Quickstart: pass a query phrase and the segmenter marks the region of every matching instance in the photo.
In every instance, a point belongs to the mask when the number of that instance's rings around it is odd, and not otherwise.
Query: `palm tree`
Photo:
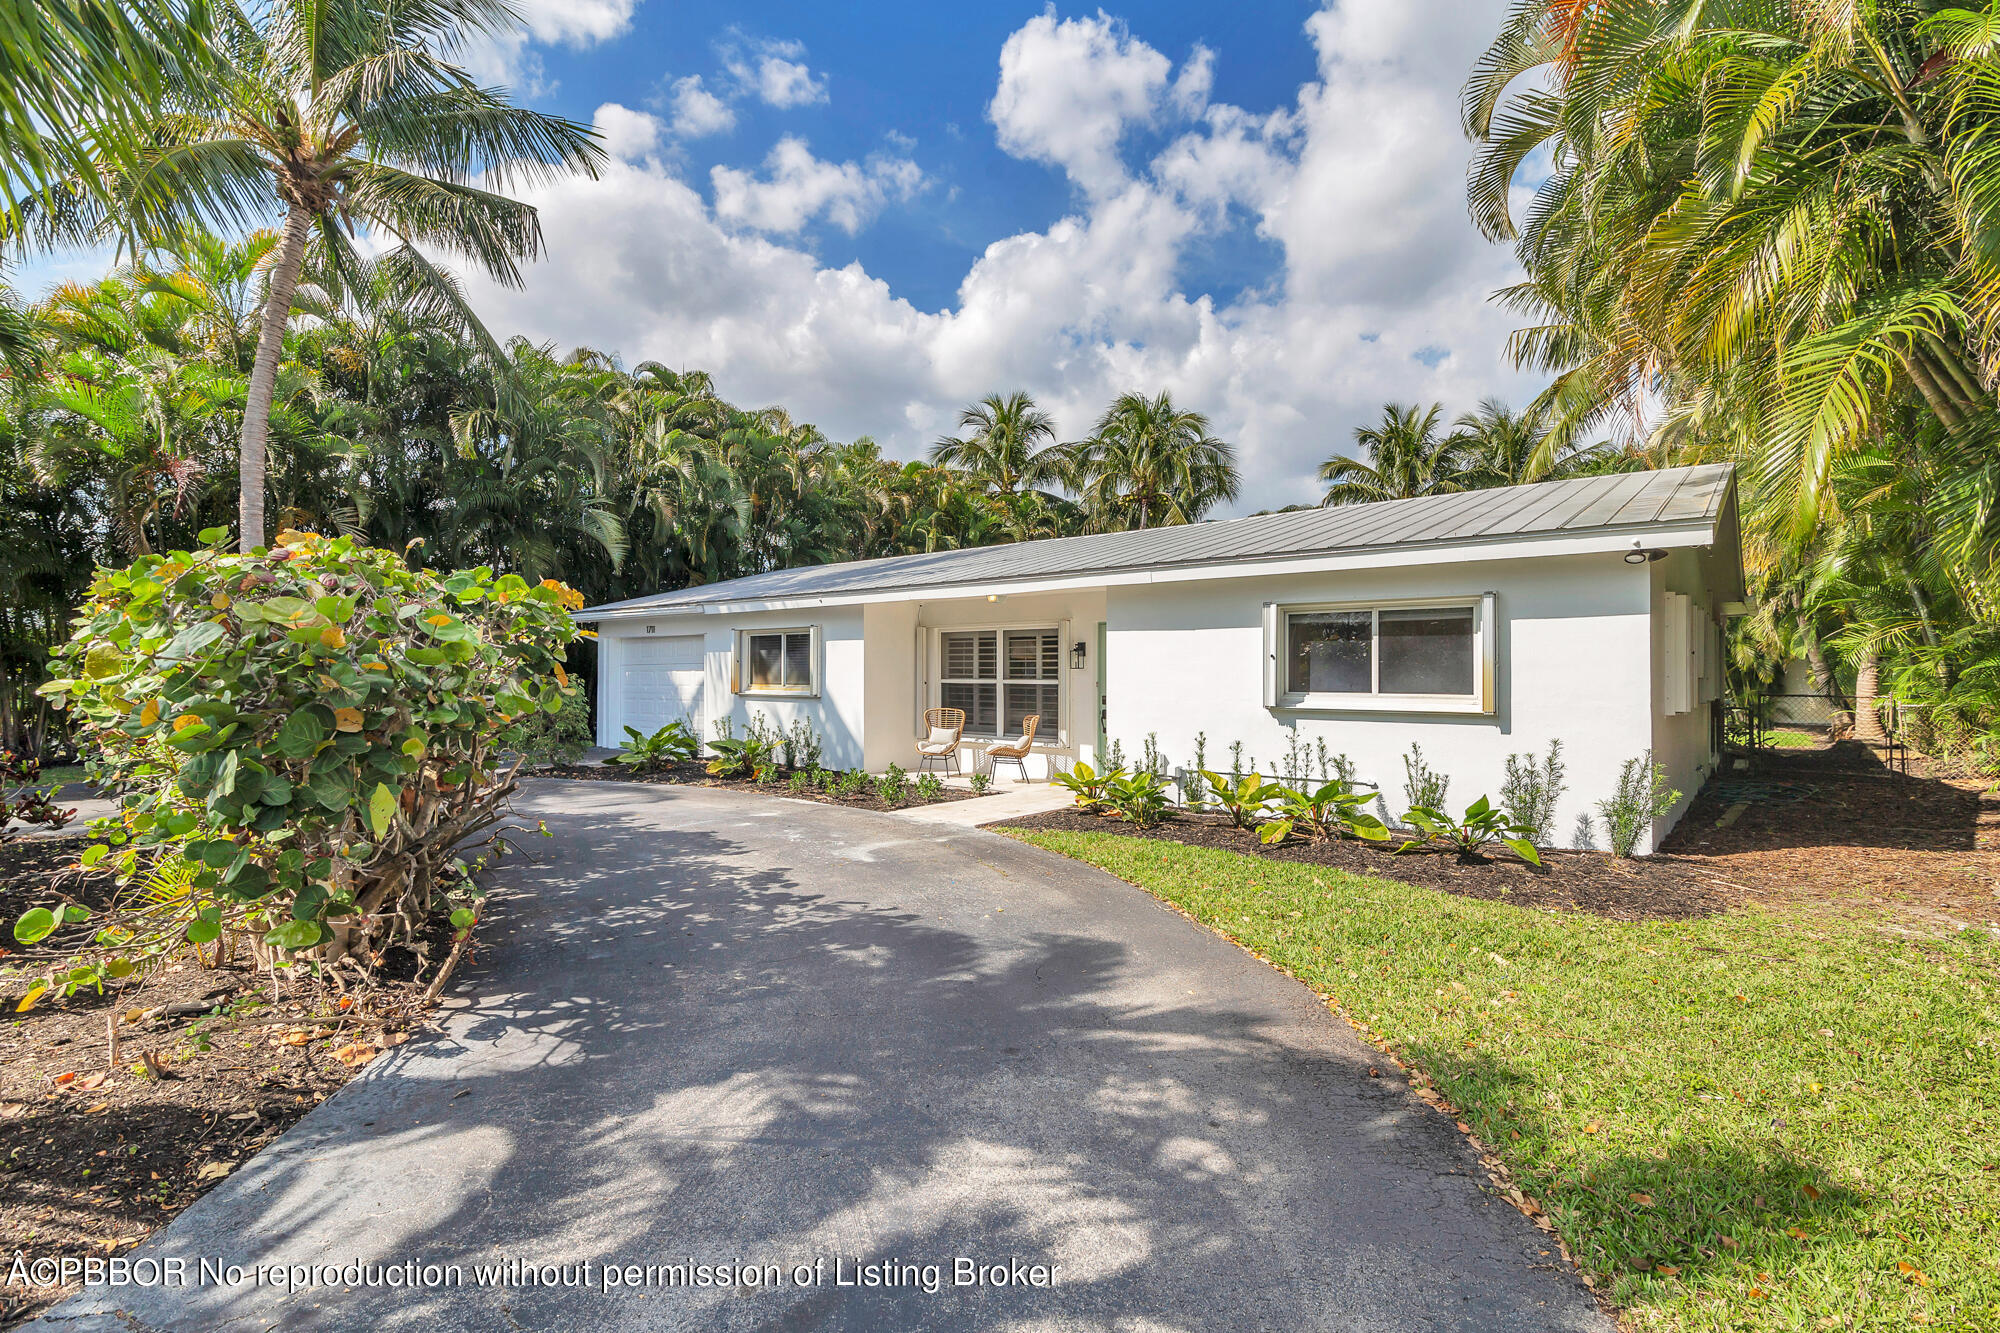
[[[1562,479],[1609,466],[1613,453],[1604,445],[1576,447],[1568,431],[1553,425],[1548,407],[1538,404],[1517,412],[1497,399],[1487,398],[1474,410],[1462,414],[1452,422],[1452,433],[1467,454],[1466,488],[1514,485]]]
[[[1462,490],[1474,483],[1467,470],[1472,460],[1467,444],[1458,434],[1439,434],[1442,406],[1434,403],[1427,408],[1393,403],[1385,405],[1380,424],[1355,428],[1353,437],[1366,453],[1367,461],[1337,453],[1320,464],[1318,478],[1330,484],[1320,504],[1328,506],[1407,498]]]
[[[961,412],[959,419],[960,436],[940,438],[930,450],[932,462],[961,469],[1001,496],[1013,495],[1022,485],[1035,485],[1058,480],[1057,455],[1049,447],[1056,439],[1054,421],[1024,392],[1016,391],[1005,396],[990,394]]]
[[[1062,447],[1060,468],[1065,483],[1080,496],[1092,524],[1100,530],[1197,522],[1213,505],[1236,498],[1240,484],[1233,445],[1211,436],[1209,419],[1197,411],[1176,409],[1168,393],[1149,398],[1139,393],[1122,394],[1104,413],[1087,439]]]
[[[324,265],[336,273],[359,264],[348,234],[359,225],[394,241],[375,266],[423,293],[436,313],[463,311],[456,285],[419,248],[427,245],[460,256],[504,284],[519,285],[519,262],[538,255],[542,237],[534,208],[474,183],[536,182],[577,170],[593,174],[604,159],[591,131],[575,122],[514,107],[499,91],[481,88],[451,59],[470,39],[503,32],[515,19],[507,0],[452,0],[444,4],[372,0],[270,0],[255,22],[232,8],[222,14],[218,74],[174,88],[152,132],[126,162],[106,156],[100,166],[112,185],[110,206],[93,209],[100,230],[124,221],[150,243],[170,240],[203,223],[232,227],[281,210],[284,221],[271,268],[241,428],[240,543],[246,550],[261,544],[265,533],[264,468],[271,407],[294,294],[311,240],[318,240]]]

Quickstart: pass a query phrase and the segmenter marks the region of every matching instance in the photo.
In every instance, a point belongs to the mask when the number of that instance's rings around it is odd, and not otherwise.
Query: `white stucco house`
[[[1563,742],[1568,774],[1558,841],[1613,788],[1622,763],[1650,750],[1686,797],[1654,830],[1663,837],[1717,760],[1723,623],[1744,597],[1733,476],[1727,465],[1710,465],[786,570],[593,607],[577,618],[598,628],[598,740],[606,746],[680,718],[712,738],[726,717],[739,735],[757,710],[782,727],[803,716],[824,736],[829,766],[915,769],[924,710],[945,704],[967,711],[967,752],[1041,717],[1030,774],[1101,756],[1115,739],[1130,759],[1150,734],[1173,766],[1188,764],[1202,732],[1210,767],[1226,768],[1234,741],[1268,773],[1294,738],[1344,754],[1397,805],[1411,743],[1450,780],[1454,805],[1498,790],[1507,756]]]

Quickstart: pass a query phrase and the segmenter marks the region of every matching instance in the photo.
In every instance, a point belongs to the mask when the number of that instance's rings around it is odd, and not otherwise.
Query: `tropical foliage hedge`
[[[96,766],[125,792],[120,815],[83,860],[147,887],[96,919],[70,906],[68,921],[97,928],[72,971],[50,978],[70,988],[95,982],[105,967],[129,968],[185,943],[244,939],[269,961],[295,956],[368,970],[391,942],[415,942],[435,912],[450,910],[461,929],[471,924],[473,888],[448,884],[460,844],[501,820],[514,769],[501,755],[577,690],[562,664],[580,595],[553,580],[535,584],[482,567],[439,575],[352,540],[285,531],[272,548],[229,554],[217,529],[201,549],[142,557],[125,570],[100,570],[44,694],[77,716],[98,756]],[[34,946],[63,925],[52,909],[37,908],[16,924],[16,939]]]

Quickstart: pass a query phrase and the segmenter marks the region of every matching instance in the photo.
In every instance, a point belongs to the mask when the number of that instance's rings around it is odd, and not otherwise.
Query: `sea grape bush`
[[[559,712],[572,685],[562,663],[581,595],[552,579],[536,584],[483,567],[444,574],[412,568],[396,553],[292,530],[248,555],[224,551],[220,529],[203,533],[204,549],[143,556],[126,570],[99,570],[43,694],[76,716],[124,799],[82,860],[110,867],[125,884],[168,856],[196,866],[186,893],[156,901],[135,893],[91,920],[96,934],[69,972],[49,976],[67,990],[125,972],[181,945],[241,936],[267,961],[302,957],[368,972],[389,943],[415,943],[430,916],[447,912],[461,935],[476,915],[475,890],[453,876],[461,843],[502,821],[515,770],[498,762],[536,715]],[[56,913],[36,908],[15,924],[16,940],[34,946],[56,929]],[[75,923],[84,909],[71,904],[61,915]]]

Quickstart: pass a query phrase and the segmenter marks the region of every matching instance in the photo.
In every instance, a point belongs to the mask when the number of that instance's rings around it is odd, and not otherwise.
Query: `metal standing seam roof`
[[[693,609],[707,604],[900,591],[967,584],[1074,577],[1149,569],[1345,554],[1374,549],[1526,538],[1714,521],[1723,510],[1734,472],[1729,464],[1709,464],[1522,485],[1141,530],[1032,541],[795,568],[590,607],[576,614],[580,621],[615,613]]]

